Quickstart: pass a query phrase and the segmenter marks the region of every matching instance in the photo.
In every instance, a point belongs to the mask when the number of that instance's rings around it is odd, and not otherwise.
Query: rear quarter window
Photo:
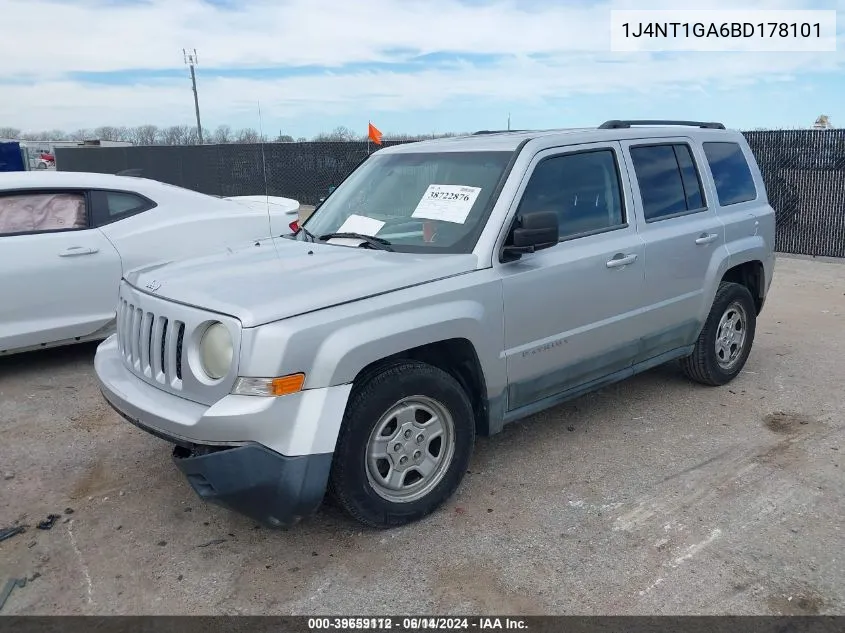
[[[130,215],[148,209],[152,206],[149,201],[134,194],[122,192],[110,191],[105,192],[107,208],[108,212],[111,217],[120,217]]]
[[[702,144],[714,181],[720,206],[727,206],[753,200],[757,198],[757,193],[752,174],[745,156],[739,144],[731,142],[706,142]]]
[[[93,207],[95,224],[99,227],[145,212],[156,207],[156,203],[141,195],[133,192],[123,191],[95,190],[92,194]]]

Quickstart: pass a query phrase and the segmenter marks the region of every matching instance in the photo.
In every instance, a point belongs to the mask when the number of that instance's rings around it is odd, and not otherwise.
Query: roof
[[[560,141],[563,145],[618,140],[685,136],[699,138],[709,138],[731,136],[741,133],[731,130],[713,129],[688,126],[664,125],[645,125],[636,127],[603,129],[597,128],[566,128],[528,131],[522,130],[518,131],[488,132],[471,135],[427,140],[391,146],[380,150],[379,153],[406,153],[436,151],[514,151],[525,141],[533,140]]]
[[[0,190],[25,189],[39,189],[59,187],[64,188],[111,189],[133,191],[143,194],[149,192],[161,192],[163,188],[168,188],[173,193],[194,196],[208,196],[192,190],[146,178],[87,172],[71,172],[48,170],[33,170],[14,172],[0,172]]]

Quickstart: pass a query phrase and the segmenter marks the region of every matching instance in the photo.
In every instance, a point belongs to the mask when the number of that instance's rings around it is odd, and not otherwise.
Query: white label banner
[[[481,191],[481,188],[458,185],[450,185],[432,184],[427,189],[411,216],[417,218],[443,221],[461,224],[465,223],[471,209]]]
[[[836,52],[836,10],[679,10],[611,10],[611,52],[660,52],[683,51],[738,52]]]

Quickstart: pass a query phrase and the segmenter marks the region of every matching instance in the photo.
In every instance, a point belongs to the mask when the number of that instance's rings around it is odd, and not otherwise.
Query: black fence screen
[[[142,176],[212,195],[228,196],[243,195],[262,195],[281,196],[296,199],[302,204],[313,205],[346,177],[368,154],[378,150],[379,146],[362,142],[321,142],[168,146],[65,148],[56,148],[56,166],[59,171],[114,173],[130,169],[140,169]],[[385,141],[383,146],[398,144]]]
[[[845,130],[799,130],[795,131],[764,131],[746,132],[745,135],[759,164],[771,204],[776,211],[777,227],[776,248],[778,252],[833,257],[845,257]]]
[[[58,170],[115,173],[130,169],[140,169],[143,176],[213,195],[229,196],[265,194],[293,198],[305,205],[315,204],[346,177],[356,166],[378,147],[364,142],[304,142],[298,143],[235,144],[191,146],[56,148],[56,162]],[[744,133],[758,161],[777,220],[776,248],[779,252],[845,258],[845,130],[798,130],[794,131],[756,131]],[[385,141],[384,147],[400,143]]]

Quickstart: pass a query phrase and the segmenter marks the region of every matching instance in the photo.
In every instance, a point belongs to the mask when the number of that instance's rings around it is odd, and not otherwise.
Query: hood
[[[248,196],[239,196],[227,197],[226,199],[246,206],[254,210],[263,211],[269,210],[295,215],[297,214],[300,206],[299,202],[289,198],[274,196],[252,195]]]
[[[252,245],[198,258],[153,264],[127,272],[125,279],[139,290],[176,302],[229,315],[239,319],[244,327],[250,327],[468,272],[476,269],[477,259],[473,254],[443,255],[409,254],[341,246],[276,239],[257,242]]]

